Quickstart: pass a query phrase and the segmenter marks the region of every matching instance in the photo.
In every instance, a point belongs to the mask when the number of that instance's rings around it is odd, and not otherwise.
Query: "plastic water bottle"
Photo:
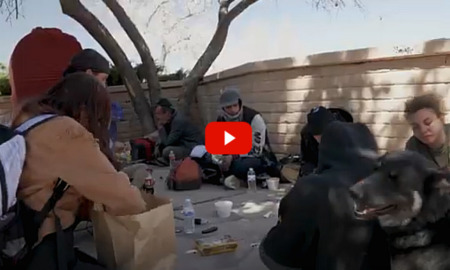
[[[250,168],[248,171],[247,177],[248,189],[249,191],[256,192],[257,190],[256,179],[256,175],[254,170],[252,169],[254,168]]]
[[[185,200],[183,207],[184,227],[184,232],[187,234],[193,234],[195,231],[195,212],[191,199],[189,199],[189,198]]]
[[[174,167],[174,162],[176,157],[175,156],[174,152],[171,150],[169,154],[169,163],[170,169],[173,169]]]

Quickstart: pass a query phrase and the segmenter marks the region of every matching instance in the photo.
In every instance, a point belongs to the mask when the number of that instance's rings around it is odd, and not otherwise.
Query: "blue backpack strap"
[[[20,126],[15,129],[16,132],[24,136],[31,130],[41,124],[58,116],[55,114],[43,114],[31,118],[26,121],[20,125]]]

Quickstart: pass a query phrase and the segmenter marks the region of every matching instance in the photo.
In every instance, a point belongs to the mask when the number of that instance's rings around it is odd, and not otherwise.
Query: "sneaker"
[[[224,184],[225,188],[235,190],[240,188],[241,184],[241,183],[240,179],[239,179],[233,175],[231,175],[224,179]]]

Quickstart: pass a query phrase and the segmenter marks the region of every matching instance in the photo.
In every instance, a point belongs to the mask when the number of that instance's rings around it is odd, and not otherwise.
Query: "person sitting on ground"
[[[332,112],[322,106],[319,106],[314,108],[308,113],[307,118],[307,123],[301,132],[301,137],[300,150],[302,158],[300,172],[299,176],[305,176],[309,174],[313,173],[317,166],[318,162],[318,151],[319,145],[323,131],[328,124],[336,120],[336,119]]]
[[[193,148],[197,145],[203,144],[203,136],[199,129],[186,117],[181,113],[177,111],[169,100],[165,98],[161,98],[156,104],[154,112],[158,127],[158,141],[155,156],[158,158],[163,157],[162,161],[167,163],[169,160],[170,151],[174,153],[176,159],[182,159],[189,156]]]
[[[217,119],[218,122],[245,122],[251,125],[253,134],[252,145],[252,149],[248,154],[239,156],[227,156],[229,167],[223,169],[228,170],[224,173],[232,176],[225,179],[225,186],[234,189],[238,187],[242,180],[246,180],[248,171],[252,167],[257,176],[266,173],[271,176],[280,176],[277,167],[277,160],[271,149],[269,139],[267,135],[267,127],[260,113],[257,111],[244,105],[240,96],[238,87],[226,87],[221,95],[219,101],[221,109],[220,114]]]
[[[103,205],[106,211],[113,215],[132,215],[145,211],[145,204],[138,189],[132,186],[129,179],[125,173],[119,172],[112,166],[108,142],[108,127],[111,115],[109,94],[106,89],[97,79],[85,73],[75,73],[65,77],[44,95],[24,105],[11,126],[20,130],[22,125],[28,125],[28,120],[48,114],[60,115],[49,119],[29,131],[25,137],[28,146],[25,163],[19,185],[17,196],[31,212],[35,214],[42,209],[51,196],[58,179],[64,180],[69,186],[50,214],[36,230],[38,242],[24,260],[27,264],[23,269],[59,269],[58,264],[61,263],[55,253],[60,238],[57,233],[55,224],[58,216],[63,230],[63,240],[67,245],[64,250],[57,250],[65,253],[67,270],[80,269],[86,270],[103,268],[79,260],[73,246],[75,228],[77,224],[80,207],[85,200]],[[34,226],[31,220],[24,225]]]
[[[278,224],[270,230],[260,245],[260,256],[264,264],[271,270],[285,269],[320,270],[338,269],[353,270],[369,270],[390,269],[390,255],[388,251],[387,237],[376,220],[369,221],[356,219],[354,215],[354,206],[348,190],[354,183],[367,176],[374,170],[377,162],[372,159],[363,157],[361,153],[369,151],[377,152],[377,146],[375,138],[364,124],[335,121],[329,124],[323,133],[319,147],[319,161],[316,173],[302,178],[294,186],[280,202]]]
[[[429,160],[432,167],[439,168],[450,168],[450,125],[445,123],[445,107],[443,97],[433,93],[428,93],[423,95],[412,98],[405,103],[405,110],[404,110],[406,119],[412,127],[413,135],[406,143],[406,149],[420,153]]]

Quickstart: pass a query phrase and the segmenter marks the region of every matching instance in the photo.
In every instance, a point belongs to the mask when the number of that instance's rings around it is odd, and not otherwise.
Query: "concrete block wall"
[[[446,97],[447,108],[450,108],[450,40],[442,39],[426,42],[414,48],[415,55],[394,55],[392,51],[373,48],[318,54],[301,59],[297,58],[285,58],[249,63],[205,77],[198,90],[194,121],[202,126],[216,119],[219,108],[218,103],[221,89],[229,85],[239,86],[245,104],[261,112],[267,124],[272,145],[277,154],[295,153],[299,152],[300,131],[305,123],[307,112],[313,107],[319,105],[344,108],[351,112],[356,120],[367,124],[374,134],[382,151],[403,148],[405,143],[411,132],[403,116],[404,103],[408,98],[430,91],[434,91]],[[119,138],[125,140],[143,135],[126,90],[122,86],[110,87],[112,99],[120,102],[124,109],[126,120],[119,124]],[[162,95],[177,103],[178,98],[182,93],[180,81],[162,83]],[[8,112],[6,98],[0,100],[0,121]],[[446,119],[450,121],[449,114]]]

